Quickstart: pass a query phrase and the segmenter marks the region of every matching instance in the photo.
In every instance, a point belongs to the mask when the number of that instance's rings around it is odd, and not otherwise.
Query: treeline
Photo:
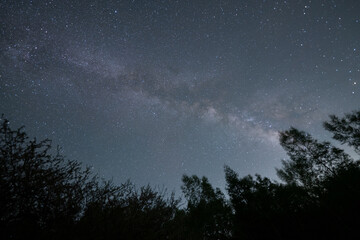
[[[277,171],[279,177],[283,182],[279,183],[258,175],[241,177],[229,167],[225,166],[226,189],[228,197],[219,189],[214,189],[206,177],[183,176],[181,188],[187,205],[183,207],[175,196],[148,186],[137,188],[129,181],[117,187],[110,181],[104,181],[75,161],[67,160],[57,151],[51,148],[51,140],[38,141],[29,138],[22,128],[15,130],[11,129],[7,120],[2,117],[0,129],[0,239],[207,239],[346,239],[359,236],[360,212],[360,163],[343,151],[327,142],[318,141],[308,134],[293,128],[280,133],[280,143],[289,156]],[[334,139],[353,148],[360,155],[360,111],[348,114],[341,118],[330,116],[330,120],[324,123],[325,129],[331,132]]]

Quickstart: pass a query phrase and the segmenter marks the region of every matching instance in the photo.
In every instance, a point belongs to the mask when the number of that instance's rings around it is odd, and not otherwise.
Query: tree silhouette
[[[182,187],[181,187],[187,201],[187,212],[186,221],[187,239],[230,239],[231,223],[231,210],[226,201],[223,193],[218,189],[213,188],[206,177],[202,177],[201,179],[195,175],[191,176],[191,177],[184,175],[182,179],[183,183]]]
[[[349,239],[353,236],[358,236],[358,227],[360,223],[360,165],[349,154],[327,142],[318,141],[309,134],[294,128],[280,132],[280,144],[288,154],[288,159],[282,160],[282,167],[277,170],[278,176],[284,182],[279,183],[258,175],[241,177],[229,167],[225,166],[226,189],[229,201],[218,188],[214,189],[206,177],[188,176],[184,175],[182,188],[187,204],[185,208],[179,208],[180,200],[175,198],[173,192],[169,197],[164,190],[159,190],[148,186],[137,188],[129,181],[116,187],[111,181],[101,180],[87,168],[83,168],[79,162],[65,159],[57,150],[52,149],[50,140],[37,141],[28,137],[23,128],[12,130],[7,120],[3,116],[0,120],[0,239],[7,239],[177,239],[302,239],[306,238],[327,239]],[[324,123],[324,127],[333,134],[333,138],[351,147],[360,155],[360,112],[354,112],[342,118],[330,115],[330,121]]]
[[[179,200],[175,198],[173,194],[168,198],[165,197],[165,191],[157,191],[149,186],[141,187],[138,191],[133,184],[128,181],[120,186],[121,196],[117,197],[117,201],[110,205],[105,205],[100,202],[89,205],[86,210],[78,225],[78,239],[132,239],[171,239],[172,236],[176,237],[176,230],[174,227],[174,220],[178,205]]]
[[[283,165],[281,169],[277,169],[278,176],[287,183],[299,185],[309,189],[316,186],[328,176],[335,175],[340,169],[345,168],[354,160],[342,150],[333,146],[328,142],[319,142],[313,138],[310,134],[298,130],[292,127],[291,129],[280,133],[280,143],[290,158],[289,160],[282,160]]]
[[[3,239],[22,239],[32,237],[48,239],[53,238],[61,238],[70,234],[75,226],[75,222],[81,217],[87,205],[92,202],[101,202],[104,206],[117,196],[118,189],[109,182],[100,183],[97,177],[91,173],[89,168],[83,169],[80,163],[72,160],[66,160],[59,152],[59,148],[54,152],[51,147],[51,140],[38,141],[34,139],[29,139],[23,128],[12,130],[9,125],[9,121],[2,116],[0,123],[0,214],[0,231]]]
[[[277,236],[278,234],[280,224],[278,220],[274,218],[275,214],[280,212],[279,206],[276,198],[278,185],[274,184],[267,178],[263,178],[257,174],[255,179],[250,175],[240,178],[237,173],[227,166],[225,166],[226,189],[230,197],[231,204],[234,210],[234,222],[233,235],[234,239],[262,239],[267,238],[270,236]]]
[[[354,150],[360,155],[360,111],[354,112],[350,114],[346,114],[344,118],[339,118],[334,115],[330,115],[330,121],[324,123],[324,128],[329,131],[333,133],[333,138],[339,141],[343,144],[347,144],[352,147],[354,147]]]
[[[312,138],[310,134],[291,128],[292,129],[280,133],[280,143],[287,153],[290,159],[282,161],[283,165],[281,169],[277,169],[278,176],[287,183],[283,187],[294,186],[299,190],[297,196],[302,196],[296,205],[301,206],[296,217],[301,219],[297,224],[301,229],[302,233],[311,233],[320,238],[347,238],[357,233],[357,226],[360,222],[355,216],[360,214],[359,201],[360,203],[360,173],[359,162],[355,160],[343,151],[343,150],[333,146],[328,142],[320,142]],[[333,138],[352,147],[359,153],[359,149],[360,135],[359,136],[360,123],[359,118],[360,112],[354,112],[341,119],[335,116],[330,116],[331,121],[324,124],[325,129],[333,133]],[[294,233],[300,229],[298,228],[293,231]],[[304,236],[301,234],[297,236]]]
[[[315,238],[346,238],[357,233],[357,227],[360,221],[354,217],[360,214],[360,172],[359,163],[342,150],[332,145],[328,142],[320,142],[307,133],[291,128],[286,131],[280,132],[280,143],[290,158],[282,161],[282,167],[277,170],[278,175],[285,183],[277,183],[256,175],[255,179],[251,176],[239,177],[237,173],[228,167],[225,167],[226,186],[234,212],[233,229],[232,234],[234,239],[262,239],[266,238],[289,239],[302,239],[311,236]],[[334,133],[334,139],[353,147],[357,151],[359,147],[360,112],[354,112],[341,119],[331,115],[331,122],[324,124],[326,129]]]
[[[179,200],[175,199],[174,194],[167,198],[164,191],[158,191],[148,186],[136,190],[135,186],[129,182],[116,186],[110,181],[102,181],[87,168],[83,169],[80,163],[71,160],[67,160],[59,154],[59,149],[54,152],[51,147],[51,140],[36,141],[29,138],[22,128],[12,131],[7,120],[2,117],[0,129],[0,239],[106,239],[110,238],[133,239],[169,239],[174,233],[174,220]]]

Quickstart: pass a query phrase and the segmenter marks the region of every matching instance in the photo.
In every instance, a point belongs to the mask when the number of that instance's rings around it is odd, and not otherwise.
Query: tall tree
[[[283,165],[281,169],[277,169],[278,176],[287,183],[302,186],[310,189],[318,185],[327,177],[336,174],[339,170],[347,167],[353,160],[350,156],[341,149],[333,146],[328,142],[320,142],[315,139],[309,134],[291,127],[291,129],[280,133],[280,143],[289,156],[289,160],[282,160]]]
[[[226,189],[230,197],[231,204],[235,213],[233,222],[234,226],[233,231],[233,235],[235,239],[261,239],[278,236],[279,234],[279,227],[281,225],[274,216],[280,212],[277,196],[277,191],[278,185],[272,182],[267,178],[263,178],[257,174],[254,179],[251,175],[240,178],[236,172],[226,165],[225,167]]]
[[[334,115],[330,115],[330,121],[324,123],[325,129],[333,133],[333,138],[339,141],[343,144],[347,144],[355,149],[355,151],[360,155],[360,111],[354,111],[353,113],[347,114],[342,119]]]
[[[201,179],[195,175],[189,176],[184,175],[182,179],[183,183],[182,190],[188,203],[187,208],[186,223],[187,239],[229,239],[231,235],[231,209],[228,205],[224,195],[219,188],[214,189],[211,185],[206,177],[202,177]]]
[[[341,149],[335,147],[328,142],[320,142],[307,133],[291,128],[292,129],[280,133],[280,143],[287,153],[290,158],[282,161],[283,165],[281,169],[277,169],[278,176],[287,183],[284,187],[294,186],[300,190],[304,190],[306,194],[301,194],[296,196],[302,196],[298,205],[301,206],[300,211],[302,220],[299,223],[305,230],[301,232],[313,232],[322,237],[326,237],[346,238],[357,233],[357,226],[360,222],[355,216],[360,214],[360,209],[359,205],[360,197],[360,171],[359,162],[356,161]],[[353,147],[355,151],[359,153],[360,133],[359,135],[360,123],[360,112],[354,112],[351,114],[347,114],[342,118],[332,115],[329,122],[324,123],[325,129],[333,133],[333,138],[341,143]]]
[[[165,190],[161,191],[155,189],[148,186],[137,189],[129,181],[121,185],[121,196],[117,197],[117,201],[110,205],[106,205],[100,202],[90,204],[87,208],[84,215],[80,220],[78,224],[77,233],[79,239],[170,239],[177,239],[178,233],[175,228],[175,223],[174,219],[178,208],[179,199],[175,199],[174,194],[167,198],[165,194]]]
[[[71,231],[75,221],[80,218],[87,204],[92,201],[98,201],[102,198],[106,203],[118,189],[106,183],[104,189],[99,183],[97,178],[91,173],[89,168],[83,169],[80,163],[71,160],[67,160],[59,153],[59,149],[54,152],[51,147],[51,140],[38,141],[29,138],[22,128],[15,130],[10,129],[9,121],[2,117],[0,121],[0,232],[5,239],[12,238],[26,238],[32,235],[38,238],[50,238],[56,235],[60,237],[67,232]]]

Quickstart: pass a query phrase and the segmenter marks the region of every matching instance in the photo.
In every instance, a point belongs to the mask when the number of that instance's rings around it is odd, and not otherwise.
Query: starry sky
[[[11,122],[13,128],[25,125],[28,134],[39,139],[51,138],[54,145],[60,145],[65,156],[91,166],[102,177],[113,180],[117,184],[129,179],[138,185],[151,184],[178,191],[183,174],[206,175],[214,186],[224,187],[223,165],[227,164],[242,176],[257,173],[277,180],[275,168],[286,155],[278,143],[278,132],[293,126],[306,131],[321,139],[327,139],[331,135],[322,130],[322,122],[328,119],[329,114],[343,114],[359,108],[360,98],[360,0],[287,0],[283,1],[249,0],[228,1],[224,0],[101,1],[85,0],[74,1],[58,0],[40,1],[2,0],[0,6],[0,110]]]

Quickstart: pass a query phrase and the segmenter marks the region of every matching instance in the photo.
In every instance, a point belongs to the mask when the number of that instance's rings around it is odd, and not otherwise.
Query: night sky
[[[13,129],[25,124],[26,132],[32,137],[53,139],[53,145],[60,145],[65,156],[91,166],[100,176],[119,184],[130,178],[136,185],[152,184],[178,191],[183,174],[206,175],[214,186],[224,187],[223,165],[227,164],[242,176],[257,173],[277,180],[275,167],[279,167],[282,158],[287,157],[278,142],[277,132],[293,126],[311,133],[317,138],[326,139],[331,135],[322,130],[322,122],[328,119],[329,114],[341,115],[359,109],[360,97],[360,0],[337,1],[323,0],[302,1],[298,0],[276,1],[256,0],[218,1],[149,1],[37,1],[1,0],[0,7],[0,110],[10,120]]]

